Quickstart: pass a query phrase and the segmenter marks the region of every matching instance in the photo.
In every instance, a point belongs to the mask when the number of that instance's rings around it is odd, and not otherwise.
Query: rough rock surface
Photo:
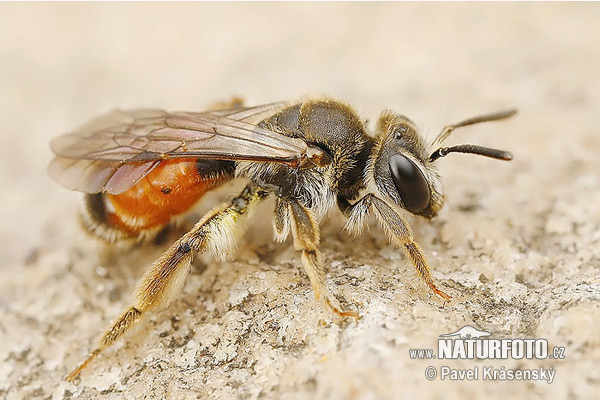
[[[109,399],[270,398],[394,399],[399,398],[594,398],[600,386],[600,211],[600,140],[598,114],[600,107],[600,49],[597,40],[600,4],[196,4],[4,4],[0,4],[0,109],[0,221],[0,399],[32,399],[105,398]],[[328,268],[328,285],[345,307],[361,312],[359,322],[337,318],[317,303],[290,241],[280,245],[271,242],[270,205],[260,208],[233,261],[220,263],[199,256],[178,300],[166,311],[150,316],[138,330],[99,357],[73,386],[61,379],[90,349],[97,337],[129,302],[134,283],[161,248],[146,246],[119,254],[104,250],[80,232],[75,215],[81,197],[56,185],[45,175],[49,139],[108,109],[146,106],[195,110],[237,94],[254,104],[321,93],[346,100],[372,122],[384,106],[411,116],[431,136],[445,124],[480,113],[516,105],[521,114],[509,121],[456,131],[451,143],[478,143],[513,150],[516,159],[508,164],[459,154],[440,161],[447,191],[447,204],[435,222],[409,218],[442,288],[454,297],[448,306],[430,295],[407,259],[389,244],[374,220],[358,240],[344,234],[342,217],[336,210],[322,221],[322,249]],[[551,346],[566,346],[565,360],[412,360],[410,348],[436,348],[438,336],[466,325],[492,332],[494,338],[546,338]],[[554,382],[426,380],[425,369],[429,367],[555,368]],[[199,205],[199,213],[228,195],[216,193]]]

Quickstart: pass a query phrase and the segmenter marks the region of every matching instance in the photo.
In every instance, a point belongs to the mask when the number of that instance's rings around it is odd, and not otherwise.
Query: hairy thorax
[[[300,203],[320,216],[333,205],[337,194],[343,194],[349,197],[355,197],[359,190],[365,186],[363,177],[367,160],[372,147],[372,139],[366,134],[364,126],[350,107],[344,103],[327,100],[318,100],[295,104],[261,122],[259,126],[278,132],[284,135],[303,139],[309,144],[319,147],[331,156],[332,162],[327,167],[314,169],[297,169],[274,163],[239,163],[236,174],[245,177],[258,183],[275,187],[278,195],[297,199]]]

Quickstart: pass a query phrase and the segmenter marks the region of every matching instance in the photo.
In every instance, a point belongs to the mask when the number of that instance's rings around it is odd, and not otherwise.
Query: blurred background
[[[503,237],[518,241],[513,250],[525,254],[533,245],[541,258],[571,257],[580,263],[562,272],[563,282],[578,281],[594,284],[587,300],[599,299],[597,279],[600,240],[598,202],[600,136],[597,129],[600,106],[600,47],[598,43],[600,4],[596,3],[532,3],[104,3],[0,3],[0,270],[6,284],[0,287],[0,308],[19,325],[16,309],[35,303],[44,282],[35,264],[38,254],[68,247],[79,233],[75,212],[81,197],[50,181],[44,169],[51,158],[49,139],[73,129],[91,117],[114,108],[157,107],[172,110],[203,110],[214,102],[241,95],[250,105],[324,95],[348,101],[370,124],[387,107],[411,117],[431,137],[445,125],[481,113],[516,107],[520,113],[514,120],[457,131],[451,143],[475,143],[514,151],[515,160],[508,164],[458,155],[442,162],[450,207],[440,216],[448,224],[415,229],[423,239],[422,245],[430,255],[437,228],[445,227],[440,241],[470,251],[463,238],[477,221],[491,221],[471,247],[483,249]],[[585,397],[600,380],[598,374],[583,379],[579,369],[572,370],[582,381],[565,379],[569,373],[562,367],[563,386],[549,386],[562,395]],[[343,393],[342,397],[383,398],[366,388],[387,385],[387,376],[374,370],[359,379],[365,385]],[[0,380],[0,398],[3,393],[34,393],[30,381],[18,378],[21,374],[9,366]],[[30,379],[56,381],[66,366],[62,355],[56,356],[41,376],[30,371]],[[76,336],[87,338],[68,359],[71,364],[112,314],[108,313],[89,330]],[[581,350],[581,358],[598,357],[598,325],[589,324],[592,349]],[[419,363],[418,374],[402,379],[404,395],[414,394],[411,384],[426,384]],[[328,383],[317,380],[297,392],[327,394]],[[539,395],[546,389],[521,383],[514,393]],[[462,213],[474,198],[482,211],[472,220]],[[51,390],[60,399],[65,388],[54,383],[41,391]],[[9,337],[20,337],[16,327],[3,327]],[[68,291],[69,283],[56,276],[56,286]],[[449,279],[452,270],[442,268],[439,276]],[[585,314],[599,315],[595,302]],[[530,325],[539,326],[542,307]],[[32,349],[45,343],[47,332]],[[473,391],[453,390],[456,396]],[[538,285],[557,283],[541,279]],[[435,262],[443,265],[444,253]]]
[[[517,151],[524,142],[547,146],[575,152],[582,143],[570,141],[574,132],[596,129],[595,114],[598,109],[600,79],[595,71],[600,55],[594,23],[600,6],[596,4],[389,4],[334,3],[120,4],[103,4],[4,4],[0,5],[1,147],[2,212],[4,260],[28,245],[32,236],[39,237],[49,201],[56,207],[72,207],[59,201],[76,201],[48,180],[44,170],[51,156],[47,144],[52,137],[71,130],[93,116],[114,108],[153,107],[181,110],[201,110],[213,102],[240,95],[251,105],[316,95],[326,95],[346,100],[365,118],[375,120],[382,109],[390,108],[409,116],[425,128],[438,130],[441,126],[478,113],[510,107],[520,108],[519,135],[512,124],[505,136],[492,141]],[[554,153],[552,162],[559,163],[564,156]]]

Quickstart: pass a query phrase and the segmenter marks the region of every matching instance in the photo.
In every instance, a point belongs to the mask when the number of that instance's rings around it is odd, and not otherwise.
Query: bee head
[[[378,140],[373,152],[371,168],[372,177],[380,193],[411,213],[429,218],[434,217],[442,207],[444,199],[442,182],[434,161],[453,152],[472,153],[503,160],[511,160],[513,155],[505,151],[474,145],[461,145],[450,147],[439,147],[452,131],[458,127],[506,118],[516,114],[515,110],[503,112],[478,116],[444,128],[440,134],[430,143],[426,143],[418,133],[415,123],[405,116],[387,111],[382,113],[377,126]]]
[[[377,124],[378,140],[372,159],[372,171],[374,180],[379,192],[406,210],[414,214],[430,218],[436,215],[443,204],[443,188],[440,177],[435,166],[430,162],[428,148],[418,133],[414,122],[405,116],[384,110]]]

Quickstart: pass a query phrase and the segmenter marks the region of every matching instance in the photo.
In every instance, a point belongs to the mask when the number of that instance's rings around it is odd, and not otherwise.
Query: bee
[[[241,221],[269,196],[275,199],[273,227],[276,240],[283,241],[291,234],[295,248],[301,253],[301,261],[317,299],[339,316],[358,317],[358,312],[343,310],[325,284],[325,268],[319,248],[319,219],[336,204],[347,218],[345,229],[353,235],[359,234],[369,213],[373,213],[392,243],[403,250],[429,289],[446,302],[452,298],[437,287],[424,255],[400,209],[427,218],[434,218],[444,203],[443,186],[435,164],[437,160],[451,153],[471,153],[502,160],[513,159],[509,152],[470,144],[442,147],[443,143],[456,128],[508,118],[517,112],[512,110],[478,116],[445,127],[433,141],[427,141],[420,135],[414,122],[406,116],[389,111],[382,112],[373,135],[350,105],[325,98],[294,103],[280,102],[253,107],[235,104],[228,108],[202,112],[168,112],[156,109],[116,111],[100,117],[75,132],[55,138],[50,144],[55,156],[49,166],[49,174],[62,185],[85,193],[85,211],[81,218],[84,229],[109,243],[153,237],[200,200],[206,192],[234,178],[244,178],[248,183],[238,196],[209,212],[150,265],[138,284],[134,301],[105,333],[96,348],[65,378],[72,382],[91,361],[123,335],[146,313],[166,308],[181,290],[195,253],[209,252],[220,260],[233,251],[242,228]]]

